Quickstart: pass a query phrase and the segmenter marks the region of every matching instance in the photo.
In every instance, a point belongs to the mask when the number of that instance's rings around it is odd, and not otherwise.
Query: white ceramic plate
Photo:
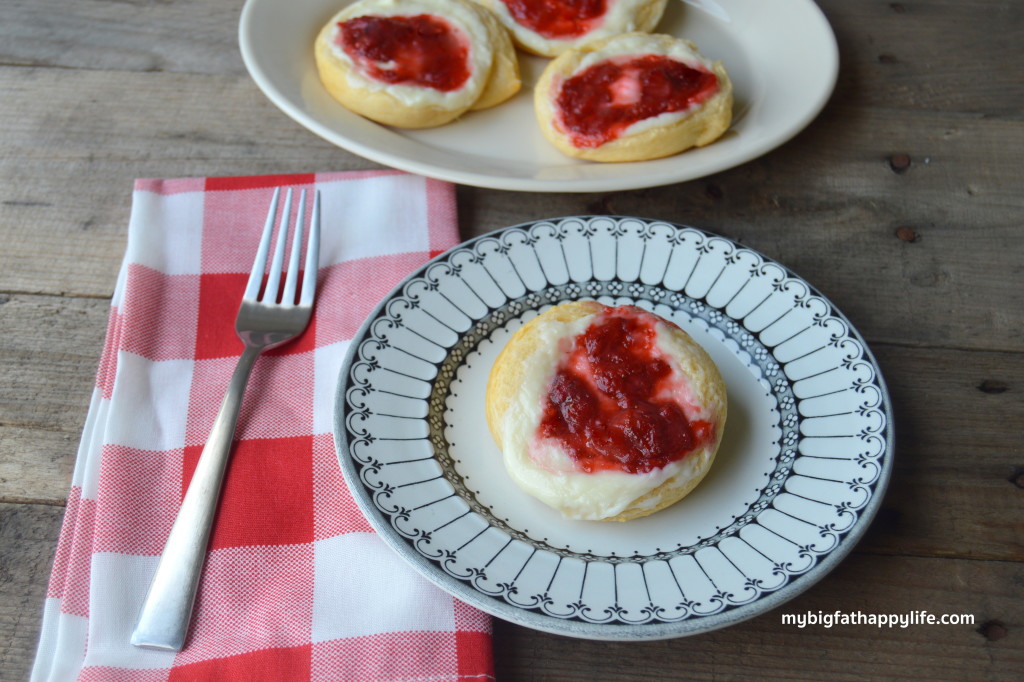
[[[532,88],[548,60],[521,55],[524,89],[512,100],[490,110],[470,113],[452,124],[428,130],[403,130],[379,125],[350,112],[331,98],[320,84],[313,59],[313,40],[323,24],[352,0],[247,0],[240,21],[240,48],[249,73],[266,96],[294,120],[320,136],[356,154],[393,168],[463,184],[500,189],[546,192],[583,192],[625,190],[685,181],[728,169],[764,154],[790,139],[817,115],[832,92],[839,68],[836,40],[825,17],[812,0],[689,0],[671,3],[657,31],[691,39],[710,58],[723,60],[734,82],[736,103],[734,124],[728,133],[714,144],[665,159],[627,164],[601,164],[572,160],[555,150],[543,137],[536,124],[532,106]]]
[[[787,269],[734,242],[691,228],[637,218],[572,217],[515,226],[471,240],[442,255],[400,284],[371,314],[351,344],[337,390],[335,437],[341,467],[356,500],[377,532],[422,574],[459,598],[491,614],[528,627],[578,637],[614,640],[658,639],[706,631],[757,615],[788,600],[826,574],[854,546],[878,507],[892,467],[892,420],[885,384],[863,339],[830,303]],[[487,428],[484,410],[485,383],[496,355],[517,328],[551,304],[583,298],[640,305],[678,323],[710,352],[728,385],[729,415],[723,443],[710,473],[683,501],[651,516],[624,523],[573,522],[520,491],[509,479]]]

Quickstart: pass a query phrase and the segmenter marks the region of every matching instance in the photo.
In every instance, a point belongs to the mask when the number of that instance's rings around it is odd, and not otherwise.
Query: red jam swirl
[[[692,67],[665,56],[645,55],[633,57],[612,58],[602,61],[565,80],[556,98],[560,125],[576,147],[593,149],[617,138],[633,123],[665,113],[683,111],[705,100],[718,90],[718,79],[713,73]]]
[[[672,369],[656,343],[658,318],[638,308],[623,306],[603,311],[575,341],[571,353],[560,362],[546,398],[538,433],[540,437],[557,439],[581,471],[589,473],[604,470],[618,470],[630,473],[647,473],[681,459],[715,437],[715,426],[703,420],[689,421],[681,407],[671,397]]]
[[[601,24],[607,10],[606,0],[502,0],[517,23],[533,31],[550,40],[570,40],[586,34]]]
[[[468,40],[448,22],[434,15],[422,14],[409,16],[361,16],[339,23],[338,45],[370,76],[387,84],[427,87],[446,92],[458,89],[469,79],[471,71],[468,59],[469,51]]]

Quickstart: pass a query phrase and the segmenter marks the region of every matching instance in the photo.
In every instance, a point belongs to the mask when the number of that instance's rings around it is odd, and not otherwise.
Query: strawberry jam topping
[[[548,39],[558,39],[569,40],[588,33],[600,24],[607,10],[606,0],[502,0],[517,23],[535,32]]]
[[[582,148],[597,147],[617,138],[632,124],[664,113],[683,111],[705,100],[718,90],[718,80],[713,73],[692,67],[666,56],[648,55],[614,58],[599,62],[565,80],[556,98],[562,128],[576,146]]]
[[[689,421],[681,406],[671,395],[677,381],[664,353],[657,346],[656,316],[638,308],[623,306],[603,311],[574,342],[569,355],[560,362],[546,396],[538,434],[540,438],[555,438],[583,472],[618,470],[630,473],[647,473],[681,459],[714,437],[715,426],[703,420]]]
[[[350,58],[363,69],[366,74],[385,83],[412,86],[428,87],[444,92],[456,90],[470,78],[468,40],[448,22],[437,16],[421,14],[410,16],[361,16],[340,23],[338,43]]]

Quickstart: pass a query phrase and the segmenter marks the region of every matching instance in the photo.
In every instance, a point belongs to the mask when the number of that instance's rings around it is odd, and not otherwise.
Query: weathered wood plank
[[[1017,222],[1024,205],[1024,187],[1009,149],[1024,146],[1024,122],[927,113],[911,115],[884,109],[847,110],[837,106],[787,145],[761,159],[703,181],[608,195],[540,195],[462,188],[459,195],[464,236],[535,218],[603,211],[675,220],[732,236],[785,263],[828,295],[871,340],[929,345],[1024,350],[1019,314],[1024,307]],[[371,163],[333,147],[294,124],[267,102],[246,77],[66,71],[0,68],[0,87],[15,95],[0,100],[0,117],[12,122],[0,142],[0,223],[7,247],[0,256],[0,291],[110,295],[122,253],[133,178],[339,170],[373,167]],[[903,174],[893,172],[887,160],[894,152],[909,152],[914,163]],[[900,228],[910,228],[917,240],[905,242],[895,235]],[[42,90],[53,94],[44,100],[29,94]],[[142,117],[146,128],[131,125]]]
[[[0,678],[7,680],[26,680],[35,654],[42,618],[44,601],[64,509],[56,506],[0,503]]]
[[[954,0],[909,0],[897,2],[844,2],[840,0],[818,0],[836,33],[841,55],[840,90],[862,105],[942,111],[954,111],[1019,118],[1022,111],[1022,94],[1019,87],[1019,71],[1012,55],[1018,55],[1024,38],[1024,6],[1011,0],[994,0],[978,3],[965,3]]]
[[[61,504],[66,496],[83,425],[94,383],[110,307],[106,300],[14,295],[2,297],[0,316],[5,332],[0,338],[0,372],[5,378],[0,405],[0,501],[27,500]]]
[[[889,386],[895,414],[896,446],[894,474],[881,511],[861,545],[861,550],[927,556],[950,556],[1024,561],[1024,528],[1020,514],[1024,491],[1016,477],[1024,465],[1018,434],[1005,425],[1024,423],[1024,358],[1021,354],[932,351],[878,345],[875,350]]]
[[[237,27],[243,2],[205,2],[201,0],[178,0],[174,2],[148,2],[136,0],[91,0],[83,2],[67,2],[63,0],[6,0],[0,8],[0,64],[70,68],[136,71],[177,71],[199,73],[243,73],[244,68],[237,45]]]
[[[968,680],[1017,680],[1024,660],[1020,627],[1024,613],[1021,591],[1024,567],[1015,563],[884,557],[854,554],[812,589],[773,611],[726,629],[681,639],[633,643],[594,642],[553,636],[498,622],[494,639],[498,680],[601,680],[625,682],[635,680],[832,680],[856,682],[867,679]],[[781,624],[782,614],[832,613],[901,614],[924,610],[934,614],[965,614],[974,617],[974,625],[911,625],[907,627],[880,628],[870,625],[798,626]],[[981,627],[996,620],[1000,626]]]
[[[0,140],[0,225],[7,246],[1,256],[0,291],[110,296],[124,251],[133,180],[142,177],[183,177],[342,170],[375,166],[340,150],[299,128],[265,100],[245,76],[186,76],[179,74],[127,74],[0,68],[0,86],[10,95],[0,99],[0,116],[11,122]],[[144,129],[132,124],[140,119],[148,121]],[[39,91],[51,91],[52,97],[38,98]],[[42,252],[48,258],[33,257]]]

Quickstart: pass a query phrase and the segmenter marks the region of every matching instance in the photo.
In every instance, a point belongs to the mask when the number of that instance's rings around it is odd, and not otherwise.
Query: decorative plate
[[[531,628],[585,638],[615,640],[660,639],[712,630],[773,609],[819,580],[849,552],[877,510],[892,468],[892,416],[884,381],[865,341],[830,302],[781,265],[730,240],[688,227],[640,218],[568,217],[513,226],[469,241],[439,256],[408,278],[378,305],[352,342],[337,387],[335,437],[341,468],[358,504],[383,539],[420,572],[453,595],[493,615]],[[494,359],[515,329],[550,305],[582,298],[639,305],[677,323],[706,348],[720,368],[728,388],[729,414],[723,442],[711,471],[694,492],[668,509],[627,523],[573,522],[522,492],[509,480],[484,416],[485,384]]]
[[[587,192],[625,190],[673,183],[710,175],[749,161],[783,144],[810,123],[825,105],[836,83],[839,63],[837,41],[825,16],[812,0],[788,0],[783,6],[762,0],[672,0],[655,31],[693,40],[706,57],[723,61],[734,84],[735,100],[733,128],[714,144],[663,159],[632,163],[606,164],[578,161],[563,155],[545,140],[535,121],[531,92],[548,60],[519,53],[523,88],[514,98],[491,109],[469,113],[449,125],[423,130],[405,130],[377,124],[353,113],[334,100],[321,85],[313,57],[313,42],[320,28],[352,0],[246,0],[239,24],[240,51],[250,76],[270,101],[306,129],[359,156],[394,168],[462,184],[500,189],[542,192]]]

